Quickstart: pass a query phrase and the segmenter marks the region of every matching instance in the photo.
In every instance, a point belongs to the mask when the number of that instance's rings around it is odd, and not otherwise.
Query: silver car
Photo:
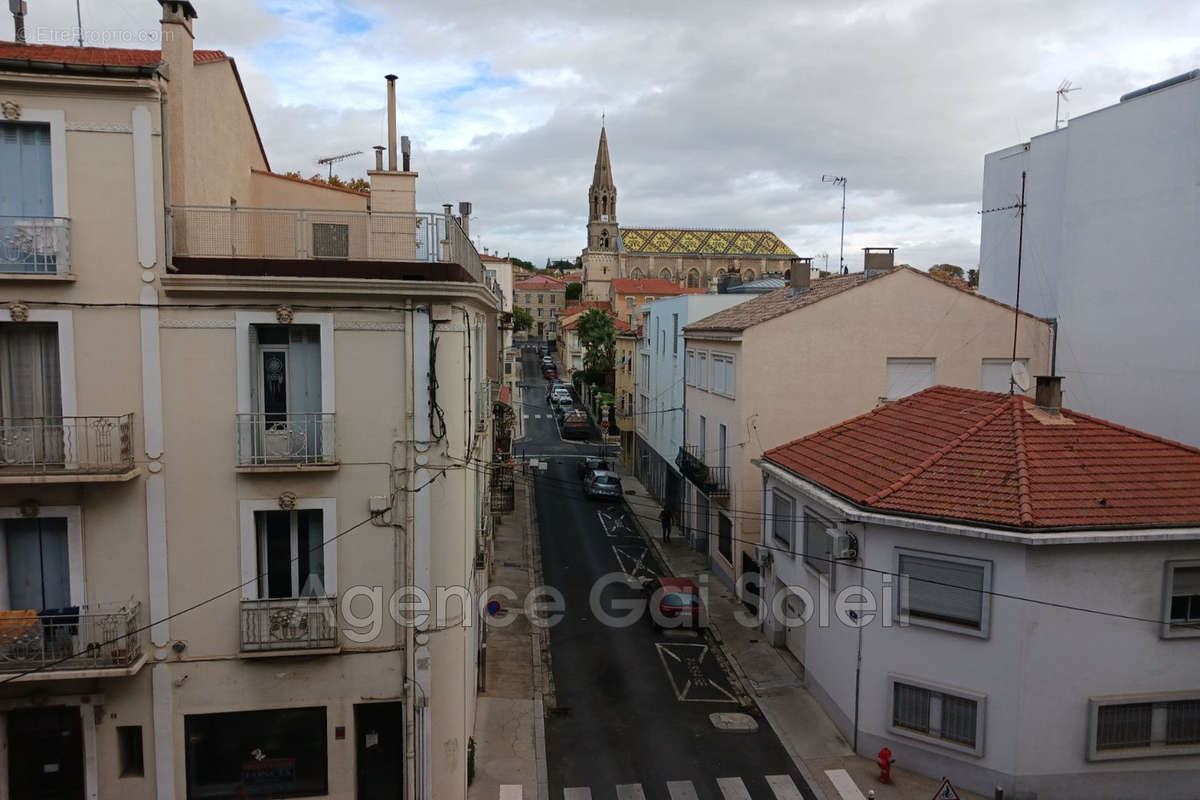
[[[623,493],[619,476],[615,472],[598,470],[590,473],[584,485],[584,489],[587,496],[592,499],[608,499],[613,500],[620,499]]]

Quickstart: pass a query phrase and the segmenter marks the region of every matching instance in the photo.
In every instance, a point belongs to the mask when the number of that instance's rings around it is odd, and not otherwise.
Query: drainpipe
[[[160,104],[160,140],[162,165],[161,169],[163,185],[165,266],[168,272],[175,272],[176,268],[173,262],[174,233],[172,201],[170,183],[170,153],[169,148],[168,99],[169,77],[165,76],[161,64],[156,73],[159,80]],[[168,87],[162,86],[166,80]]]

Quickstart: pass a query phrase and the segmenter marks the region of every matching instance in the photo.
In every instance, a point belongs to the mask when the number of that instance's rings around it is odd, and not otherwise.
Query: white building
[[[1071,120],[1068,126],[985,156],[982,208],[1011,207],[1020,197],[1022,172],[1027,176],[1020,306],[1038,316],[1058,319],[1057,374],[1064,376],[1069,403],[1080,410],[1191,444],[1200,444],[1200,419],[1184,399],[1200,396],[1200,325],[1195,312],[1200,296],[1194,261],[1200,249],[1200,136],[1200,70],[1123,97],[1119,103]],[[1015,210],[982,214],[979,289],[988,296],[1012,304],[1016,297],[1018,220]]]
[[[677,509],[681,488],[680,475],[675,463],[684,442],[685,355],[683,326],[758,296],[749,293],[723,294],[686,294],[654,301],[641,307],[642,337],[637,353],[636,376],[636,407],[635,471],[638,477],[660,502],[664,500]]]
[[[1054,393],[1039,385],[1038,399],[938,386],[769,451],[757,462],[764,474],[763,529],[757,554],[763,567],[767,633],[804,663],[806,685],[861,755],[872,757],[886,745],[900,765],[990,796],[996,785],[1018,798],[1195,798],[1200,773],[1200,451],[1055,407]]]

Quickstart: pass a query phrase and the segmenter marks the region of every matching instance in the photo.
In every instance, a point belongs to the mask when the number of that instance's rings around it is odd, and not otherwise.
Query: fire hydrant
[[[878,764],[880,771],[879,782],[886,784],[891,784],[890,770],[895,759],[892,756],[892,752],[889,748],[885,747],[878,752]]]

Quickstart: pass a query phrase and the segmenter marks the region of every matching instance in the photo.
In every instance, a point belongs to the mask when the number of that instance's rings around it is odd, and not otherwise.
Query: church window
[[[643,279],[643,274],[640,268],[634,268],[631,274],[631,278],[636,279]]]
[[[687,288],[698,288],[700,277],[698,270],[693,269],[688,272],[687,279]]]
[[[607,229],[601,231],[600,238],[600,246],[606,248],[609,246],[609,235]]]
[[[671,280],[672,276],[670,270],[665,268],[660,271],[660,278],[668,280]]]
[[[718,279],[726,274],[726,270],[723,268],[719,268],[716,272],[716,276]]]
[[[608,211],[608,200],[607,196],[602,196],[602,214],[607,215]]]
[[[742,276],[744,281],[752,281],[755,279],[755,275],[754,270],[748,269],[743,272]]]
[[[592,216],[595,220],[598,216],[598,202],[596,197],[592,197]]]

